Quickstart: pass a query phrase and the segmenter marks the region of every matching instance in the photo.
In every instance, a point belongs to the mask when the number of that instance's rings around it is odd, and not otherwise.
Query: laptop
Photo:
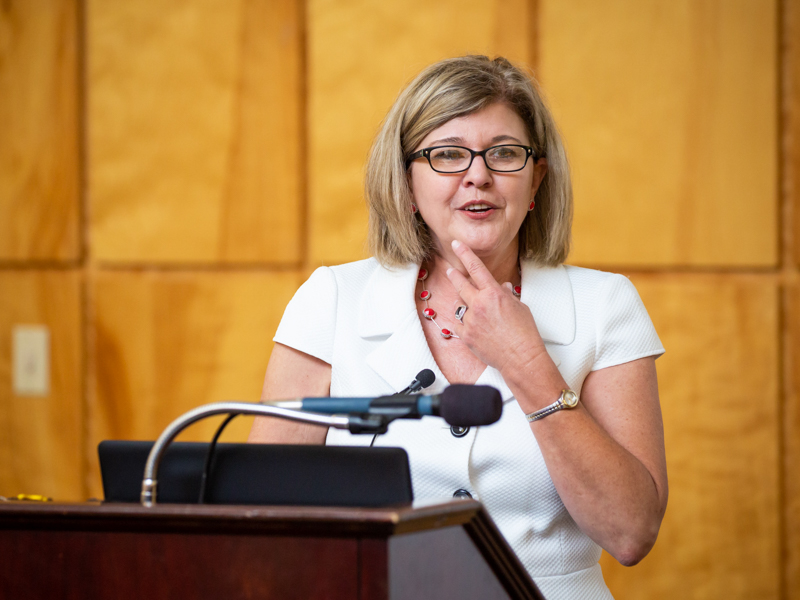
[[[402,448],[220,443],[216,446],[206,484],[205,502],[211,504],[376,507],[408,505],[413,501],[408,455]],[[152,441],[107,440],[100,443],[98,448],[105,502],[139,502],[145,462],[153,445]],[[158,472],[157,503],[199,503],[202,471],[210,444],[197,442],[175,442],[168,446],[162,457]]]

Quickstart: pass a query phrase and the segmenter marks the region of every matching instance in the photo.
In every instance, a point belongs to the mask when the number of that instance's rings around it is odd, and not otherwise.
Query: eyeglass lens
[[[486,150],[484,156],[487,167],[492,170],[499,171],[514,171],[522,169],[527,161],[527,153],[525,147],[513,145],[494,146]],[[437,171],[444,172],[458,172],[468,169],[472,160],[472,153],[466,148],[449,146],[434,148],[429,155],[429,161],[432,168]]]

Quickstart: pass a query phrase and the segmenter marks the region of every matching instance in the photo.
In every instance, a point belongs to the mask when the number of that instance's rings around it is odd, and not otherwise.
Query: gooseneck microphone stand
[[[157,491],[157,474],[162,455],[166,448],[181,431],[193,423],[210,416],[235,413],[251,415],[276,417],[306,423],[348,430],[352,433],[385,433],[390,423],[397,415],[371,415],[364,418],[356,416],[332,416],[267,405],[232,401],[209,404],[194,409],[173,420],[161,434],[154,444],[148,456],[142,481],[141,504],[147,508],[156,505]]]
[[[420,419],[424,415],[440,416],[451,425],[475,426],[492,424],[501,418],[502,410],[502,398],[498,390],[489,386],[456,385],[448,386],[441,394],[430,396],[385,396],[373,398],[297,398],[290,400],[273,401],[269,403],[221,402],[198,407],[177,418],[162,433],[154,444],[148,456],[142,481],[141,502],[146,508],[156,504],[157,473],[162,454],[175,437],[187,426],[206,417],[221,414],[242,414],[277,417],[295,421],[347,430],[354,434],[368,434],[385,433],[393,420],[400,418]]]

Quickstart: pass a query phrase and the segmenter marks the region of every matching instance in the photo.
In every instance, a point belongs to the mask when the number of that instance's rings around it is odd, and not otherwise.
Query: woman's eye
[[[465,153],[456,149],[446,149],[437,151],[432,154],[432,159],[439,161],[455,161],[464,159]]]
[[[519,151],[517,149],[509,147],[501,147],[494,149],[491,153],[491,157],[495,159],[502,160],[516,159],[519,155]]]

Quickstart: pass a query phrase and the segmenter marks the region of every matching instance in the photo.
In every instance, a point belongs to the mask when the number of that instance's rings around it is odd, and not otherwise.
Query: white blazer
[[[462,488],[482,502],[547,599],[612,599],[604,582],[598,561],[602,550],[580,530],[563,505],[547,471],[540,449],[516,400],[497,370],[489,366],[475,383],[495,386],[502,394],[504,405],[501,420],[490,426],[471,428],[464,437],[455,437],[445,422],[436,417],[394,422],[375,445],[403,447],[409,454],[415,500],[447,500]],[[391,270],[382,267],[374,258],[333,267],[318,268],[289,303],[273,340],[323,360],[332,366],[331,396],[368,396],[394,393],[406,387],[420,370],[430,367],[437,379],[425,393],[439,393],[449,384],[434,361],[423,332],[415,296],[417,265]],[[580,394],[584,379],[591,371],[665,352],[634,286],[624,276],[568,266],[541,268],[522,262],[522,302],[530,308],[549,353],[572,390]],[[327,444],[368,445],[372,438],[330,429]]]

